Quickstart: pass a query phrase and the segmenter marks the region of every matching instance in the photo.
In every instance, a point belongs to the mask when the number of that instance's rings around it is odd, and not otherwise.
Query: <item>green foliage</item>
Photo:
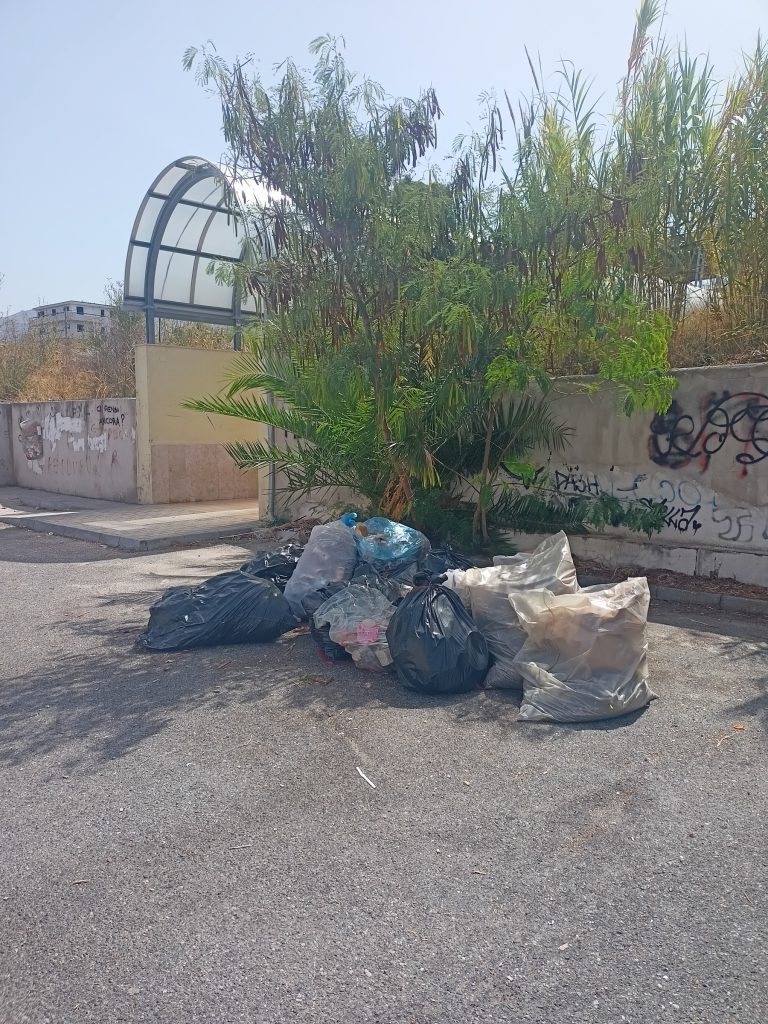
[[[627,415],[642,410],[665,412],[671,403],[677,380],[667,372],[668,362],[668,344],[672,326],[666,314],[659,312],[643,317],[638,307],[634,307],[629,317],[621,325],[621,333],[617,332],[609,349],[601,355],[599,369],[600,380],[616,387],[623,401],[623,408]]]
[[[492,518],[495,523],[526,533],[549,533],[565,530],[573,535],[587,532],[586,527],[584,502],[579,499],[570,502],[536,493],[521,492],[513,488],[506,488],[498,496],[494,506]]]
[[[434,489],[427,491],[415,491],[413,511],[406,521],[425,534],[434,545],[448,543],[458,550],[490,554],[515,554],[518,548],[506,534],[505,524],[500,521],[490,523],[487,539],[480,539],[476,536],[473,522],[475,510],[471,502],[453,500],[441,490]]]
[[[269,313],[227,394],[195,403],[195,407],[258,421],[295,439],[230,446],[240,465],[277,464],[293,493],[349,486],[373,509],[397,517],[449,522],[455,533],[472,503],[473,533],[488,536],[495,520],[571,524],[574,529],[615,525],[650,533],[664,525],[660,510],[607,498],[564,502],[545,494],[513,494],[503,482],[511,472],[528,489],[536,484],[529,454],[538,448],[556,452],[568,442],[568,427],[558,421],[556,376],[573,375],[586,391],[610,386],[625,414],[669,409],[675,382],[669,371],[669,338],[685,313],[689,285],[703,274],[713,278],[713,301],[768,321],[766,260],[768,59],[761,42],[719,104],[710,66],[651,37],[661,6],[642,0],[615,114],[603,132],[583,74],[564,63],[556,92],[548,92],[535,71],[533,96],[503,110],[486,95],[478,130],[457,142],[453,162],[441,173],[425,162],[435,148],[441,106],[430,88],[413,100],[390,98],[380,86],[347,70],[340,41],[325,36],[311,43],[316,65],[307,71],[288,60],[271,83],[261,79],[248,59],[228,65],[214,50],[188,51],[184,61],[221,99],[224,132],[234,173],[256,178],[270,190],[270,200],[247,216],[248,258],[217,270],[262,299]],[[505,123],[512,126],[512,145],[503,150]]]
[[[389,463],[377,433],[375,397],[369,385],[352,374],[337,376],[329,387],[332,368],[327,362],[315,360],[295,361],[270,350],[261,355],[245,354],[238,362],[228,393],[189,402],[188,407],[206,412],[233,416],[263,424],[282,433],[283,440],[234,443],[226,446],[230,454],[241,468],[273,465],[284,475],[287,489],[295,495],[308,495],[312,492],[347,487],[367,500],[371,509],[381,508],[389,479]]]
[[[460,550],[471,550],[475,542],[473,527],[473,517],[474,511],[470,503],[457,501],[449,502],[443,492],[437,489],[430,490],[417,490],[414,496],[414,504],[408,522],[421,531],[434,543],[448,543]]]
[[[235,443],[226,447],[241,468],[273,465],[284,475],[287,490],[299,496],[343,486],[362,498],[370,512],[391,511],[390,502],[399,478],[391,457],[406,465],[415,490],[422,494],[434,492],[459,503],[462,487],[479,492],[489,505],[490,487],[472,482],[483,463],[483,428],[487,407],[482,384],[461,388],[452,402],[445,403],[446,375],[415,369],[411,387],[403,379],[386,406],[387,433],[381,429],[374,383],[364,370],[342,354],[329,354],[322,358],[292,358],[267,345],[262,351],[245,353],[238,360],[225,393],[187,402],[187,408],[258,422],[283,434],[281,440]],[[505,458],[518,458],[534,446],[562,447],[564,433],[545,404],[528,396],[499,407],[489,462],[494,473]],[[414,512],[415,501],[403,514]]]
[[[667,509],[663,502],[644,503],[636,500],[622,501],[605,493],[595,496],[579,496],[563,497],[551,492],[522,492],[513,488],[507,488],[497,498],[492,510],[494,522],[504,524],[522,532],[547,533],[565,530],[570,533],[581,534],[591,529],[602,530],[606,527],[619,527],[650,536],[663,528]]]
[[[584,519],[588,525],[600,530],[607,526],[624,528],[639,533],[644,533],[649,537],[663,528],[668,511],[666,504],[662,501],[648,503],[636,500],[621,501],[613,496],[603,493],[588,501]]]

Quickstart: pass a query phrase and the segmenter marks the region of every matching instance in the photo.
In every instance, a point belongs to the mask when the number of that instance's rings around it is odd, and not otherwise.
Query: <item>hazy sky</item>
[[[348,65],[380,81],[390,93],[413,95],[424,85],[434,84],[445,113],[440,148],[447,153],[454,136],[475,122],[478,94],[484,89],[528,91],[530,80],[523,47],[540,56],[546,73],[563,57],[587,69],[608,106],[624,68],[634,19],[635,0],[330,0],[284,0],[280,3],[219,4],[212,0],[0,0],[0,274],[0,312],[63,299],[101,300],[106,279],[122,280],[128,236],[142,195],[164,164],[189,153],[217,160],[224,150],[218,105],[180,66],[184,48],[212,39],[225,58],[251,50],[265,71],[288,55],[307,61],[307,42],[326,31],[346,36]],[[692,52],[709,52],[721,76],[731,74],[743,49],[752,49],[758,29],[768,31],[768,0],[667,0],[666,35],[687,39]]]

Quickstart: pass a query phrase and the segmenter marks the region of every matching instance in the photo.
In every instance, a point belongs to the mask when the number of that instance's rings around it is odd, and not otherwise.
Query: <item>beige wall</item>
[[[768,584],[768,363],[674,370],[678,383],[671,409],[661,417],[645,411],[628,417],[619,409],[615,392],[605,388],[585,394],[584,385],[593,381],[557,380],[552,398],[553,415],[573,430],[570,446],[561,454],[543,450],[530,456],[538,473],[536,482],[566,497],[606,493],[619,499],[666,503],[666,526],[649,541],[643,534],[608,528],[604,532],[572,537],[574,551],[583,557],[608,563],[675,570],[691,574],[739,579],[747,583]],[[535,545],[536,537],[515,533],[514,540],[524,551]],[[298,501],[285,515],[304,513],[306,505]],[[318,495],[318,504],[329,504],[327,495]]]
[[[642,412],[628,418],[616,409],[615,396],[606,390],[591,394],[576,393],[573,382],[559,382],[552,406],[558,418],[569,424],[574,431],[570,446],[563,454],[539,453],[538,462],[560,495],[609,493],[620,499],[664,500],[668,511],[665,527],[652,543],[768,554],[768,364],[753,364],[674,371],[678,384],[672,408],[664,417]]]
[[[259,471],[239,470],[222,446],[226,442],[256,440],[263,436],[264,427],[233,417],[213,416],[181,408],[184,400],[210,396],[225,388],[227,375],[238,357],[234,352],[191,349],[159,345],[136,347],[138,500],[143,503],[159,503],[227,499],[259,498]]]
[[[79,496],[130,502],[136,501],[136,448],[135,399],[118,398],[44,403],[16,404],[10,405],[10,440],[14,480],[17,486]]]

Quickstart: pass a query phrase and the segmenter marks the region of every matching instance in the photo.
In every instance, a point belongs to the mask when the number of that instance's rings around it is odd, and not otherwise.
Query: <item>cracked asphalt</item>
[[[633,718],[579,728],[517,723],[515,699],[502,691],[425,701],[401,690],[394,679],[321,664],[307,635],[291,634],[272,645],[152,655],[133,644],[152,600],[167,587],[240,564],[249,552],[233,545],[135,557],[61,538],[0,528],[0,594],[0,1021],[15,1024],[374,1022],[381,1024],[667,1024],[763,1024],[768,1017],[766,776],[768,620],[663,604],[652,608],[651,667],[659,700]]]

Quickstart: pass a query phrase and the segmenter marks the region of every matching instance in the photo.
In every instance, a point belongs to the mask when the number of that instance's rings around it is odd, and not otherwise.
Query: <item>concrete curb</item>
[[[249,537],[258,531],[259,527],[244,532],[241,527],[230,531],[222,528],[179,534],[172,537],[139,538],[102,532],[94,529],[70,525],[65,521],[47,521],[41,518],[19,518],[12,516],[0,516],[0,523],[10,526],[42,533],[51,534],[86,542],[95,543],[122,551],[136,553],[144,553],[169,550],[179,547],[230,541]]]
[[[11,516],[0,516],[0,523],[25,529],[103,545],[118,550],[135,553],[162,551],[179,547],[236,540],[252,536],[259,528],[244,532],[240,528],[229,531],[221,528],[177,535],[172,537],[142,539],[100,532],[96,530],[70,525],[64,519],[52,522],[39,518],[18,518]],[[706,591],[698,591],[650,585],[651,599],[674,603],[685,603],[709,607],[727,611],[768,617],[768,601],[744,598]],[[583,587],[611,582],[599,577],[583,576],[579,579]]]
[[[698,591],[662,586],[650,585],[651,598],[658,601],[677,603],[686,603],[709,607],[731,612],[737,612],[768,617],[768,601],[740,597],[706,591]],[[583,586],[589,586],[608,583],[604,578],[590,576],[584,576],[579,580]]]

